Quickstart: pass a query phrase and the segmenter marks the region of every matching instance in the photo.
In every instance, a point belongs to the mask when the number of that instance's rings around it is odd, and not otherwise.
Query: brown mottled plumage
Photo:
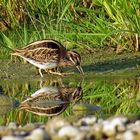
[[[50,86],[46,87],[44,87],[40,89],[33,94],[29,98],[22,102],[21,101],[20,110],[25,110],[33,113],[38,115],[49,116],[53,116],[57,115],[61,113],[66,109],[70,102],[77,101],[82,97],[82,91],[81,87],[73,88],[75,87],[63,87],[59,88]]]
[[[39,72],[42,78],[43,76],[41,70],[42,69],[46,70],[47,71],[57,67],[58,66],[76,66],[81,73],[83,74],[83,71],[80,65],[81,61],[81,57],[80,56],[77,52],[71,51],[67,51],[65,47],[57,41],[53,40],[40,40],[42,41],[38,41],[31,43],[25,47],[20,49],[16,49],[15,53],[12,53],[12,55],[16,55],[21,57],[30,63],[34,65],[39,68]],[[61,73],[60,73],[49,71],[50,72],[54,74],[58,74],[61,75]]]

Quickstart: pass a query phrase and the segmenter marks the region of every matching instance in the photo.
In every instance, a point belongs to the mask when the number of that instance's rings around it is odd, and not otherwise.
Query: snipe
[[[77,52],[73,51],[67,51],[65,47],[62,44],[55,40],[40,40],[42,41],[38,41],[31,43],[23,48],[14,50],[16,52],[11,54],[14,55],[19,56],[21,57],[30,63],[39,68],[39,72],[42,78],[43,76],[43,75],[41,71],[42,69],[53,74],[63,75],[62,73],[56,72],[51,71],[51,69],[55,68],[59,66],[76,66],[78,70],[79,70],[82,75],[83,73],[83,71],[81,67],[81,58],[79,54]]]
[[[21,101],[20,110],[25,110],[33,113],[38,115],[47,116],[54,116],[58,115],[64,111],[66,109],[70,102],[77,101],[82,97],[82,91],[81,87],[74,88],[72,87],[63,87],[59,88],[51,86],[47,86],[49,87],[44,87],[40,89],[33,94],[28,98],[22,102]]]

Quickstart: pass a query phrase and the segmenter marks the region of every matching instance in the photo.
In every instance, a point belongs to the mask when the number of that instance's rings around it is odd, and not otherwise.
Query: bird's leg
[[[41,77],[43,77],[43,75],[41,71],[41,69],[39,69],[39,74],[40,72]]]
[[[51,69],[46,69],[45,72],[52,74],[61,75],[61,73],[56,71],[59,70],[56,68],[58,67]]]
[[[40,88],[44,87],[41,85],[43,85],[43,81],[41,79],[40,84]]]
[[[57,71],[61,73],[62,73],[62,70],[59,66],[55,68],[55,71]]]
[[[55,68],[50,69],[51,71],[56,72],[60,72],[58,68],[59,67],[55,67]]]

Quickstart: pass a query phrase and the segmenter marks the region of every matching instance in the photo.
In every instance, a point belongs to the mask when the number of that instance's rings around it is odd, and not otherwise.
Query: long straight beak
[[[80,65],[76,66],[76,67],[81,74],[83,75],[84,73],[82,67]]]

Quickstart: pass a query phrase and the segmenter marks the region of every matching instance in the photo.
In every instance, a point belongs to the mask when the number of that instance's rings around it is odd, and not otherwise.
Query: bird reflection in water
[[[34,93],[28,98],[22,102],[21,102],[20,106],[20,110],[25,110],[29,112],[31,112],[38,115],[45,116],[55,116],[60,114],[65,111],[69,104],[74,102],[74,103],[81,99],[83,94],[81,86],[75,87],[60,87],[50,86],[46,86],[41,88]]]

